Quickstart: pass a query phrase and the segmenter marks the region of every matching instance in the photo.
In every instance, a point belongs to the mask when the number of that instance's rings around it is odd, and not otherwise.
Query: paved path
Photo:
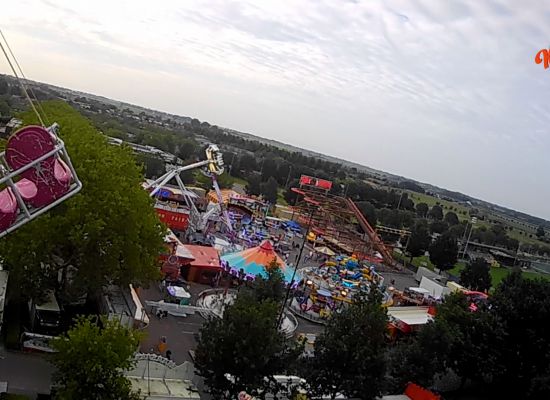
[[[47,361],[45,357],[37,354],[31,354],[6,351],[0,347],[0,381],[8,381],[8,391],[11,393],[23,394],[34,397],[38,393],[46,394],[50,392],[50,388],[52,376],[54,369],[52,365]]]

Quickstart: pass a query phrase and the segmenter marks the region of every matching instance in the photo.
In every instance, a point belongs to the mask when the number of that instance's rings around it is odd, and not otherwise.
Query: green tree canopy
[[[140,187],[143,177],[129,149],[108,145],[105,139],[89,122],[67,104],[60,102],[44,102],[43,107],[50,120],[59,122],[61,128],[60,135],[65,142],[74,167],[83,185],[81,192],[46,214],[27,224],[0,241],[0,251],[6,267],[11,271],[10,281],[21,288],[21,296],[38,296],[44,291],[55,287],[59,270],[63,277],[64,295],[94,293],[108,282],[123,284],[133,283],[139,285],[146,284],[158,276],[157,258],[163,242],[164,229],[159,221],[147,192]],[[36,123],[34,114],[28,113],[22,116],[26,123]]]
[[[289,342],[277,328],[278,304],[271,300],[258,301],[250,291],[241,291],[233,305],[227,307],[222,318],[214,318],[207,321],[201,328],[199,341],[195,354],[195,366],[199,374],[203,377],[212,395],[218,399],[234,399],[241,390],[254,395],[270,386],[268,381],[273,379],[273,375],[287,373],[292,366],[301,350]],[[229,380],[227,374],[231,376]]]
[[[105,400],[137,400],[141,397],[136,393],[132,392],[130,382],[125,378],[123,371],[132,367],[132,357],[139,345],[139,335],[121,326],[118,321],[105,319],[101,321],[102,328],[90,318],[81,317],[77,321],[76,325],[64,335],[52,341],[52,347],[58,352],[53,355],[52,362],[56,369],[54,380],[56,387],[56,399],[67,400],[77,399],[92,400],[100,399]]]
[[[275,204],[277,202],[278,186],[276,179],[272,176],[267,180],[268,181],[261,184],[261,193],[267,201],[271,203],[271,204]]]
[[[429,206],[425,203],[423,202],[416,204],[416,212],[418,216],[422,218],[426,218],[429,210]]]
[[[466,265],[466,267],[461,271],[460,278],[460,283],[469,289],[483,292],[489,290],[492,282],[489,265],[484,258],[477,258]]]
[[[252,288],[253,294],[257,301],[271,300],[277,303],[281,303],[285,295],[285,283],[284,276],[281,270],[281,267],[278,263],[275,257],[265,269],[267,275],[265,278],[262,276],[257,276],[253,283]]]
[[[388,320],[386,311],[381,305],[381,294],[373,287],[368,295],[360,294],[356,297],[354,303],[345,308],[340,312],[333,313],[327,324],[324,332],[318,336],[315,342],[315,353],[307,372],[307,379],[312,391],[315,395],[326,395],[334,398],[339,392],[352,398],[365,399],[374,399],[380,395],[386,370],[385,339]]]
[[[439,205],[437,204],[433,206],[432,207],[428,213],[428,216],[431,218],[439,221],[443,219],[443,214],[442,207]]]
[[[457,214],[454,212],[450,211],[445,214],[444,220],[447,224],[451,226],[459,224],[459,220]]]
[[[452,235],[447,232],[438,237],[429,248],[430,260],[438,269],[443,270],[451,269],[457,261],[458,251],[457,239]]]
[[[362,201],[357,203],[357,206],[363,215],[367,220],[372,227],[376,227],[377,222],[377,218],[376,209],[373,204],[367,201]]]
[[[541,225],[540,224],[537,228],[536,232],[536,236],[539,238],[541,238],[545,236],[545,230],[543,226]]]
[[[247,194],[252,195],[259,195],[261,192],[261,179],[260,175],[256,174],[252,174],[247,180],[246,190]]]
[[[417,257],[423,255],[428,249],[431,242],[431,237],[428,231],[427,225],[425,223],[417,222],[414,226],[411,232],[407,247],[407,251],[411,257],[411,263],[413,257]]]

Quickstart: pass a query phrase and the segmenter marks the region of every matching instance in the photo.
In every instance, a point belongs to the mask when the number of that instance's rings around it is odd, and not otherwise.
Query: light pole
[[[291,173],[292,169],[292,165],[289,166],[289,171],[287,177],[284,188],[287,189]]]
[[[277,328],[281,325],[283,318],[284,310],[289,297],[290,293],[302,255],[307,239],[308,234],[311,227],[312,219],[318,205],[320,204],[316,201],[307,197],[303,198],[308,204],[312,205],[311,210],[309,214],[308,222],[302,243],[299,252],[290,282],[287,287],[284,300],[282,304],[277,323]]]
[[[477,221],[477,217],[472,217],[471,222],[470,232],[469,232],[468,236],[464,249],[462,258],[464,259],[466,255],[468,245],[470,240],[474,225],[475,225]]]

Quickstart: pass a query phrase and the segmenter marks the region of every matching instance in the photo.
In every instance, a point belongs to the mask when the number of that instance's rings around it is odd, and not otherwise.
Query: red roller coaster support
[[[376,232],[371,226],[358,208],[356,204],[349,197],[346,200],[350,209],[353,211],[361,227],[367,234],[372,244],[374,249],[378,251],[382,256],[386,264],[390,266],[394,267],[396,263],[392,255]]]

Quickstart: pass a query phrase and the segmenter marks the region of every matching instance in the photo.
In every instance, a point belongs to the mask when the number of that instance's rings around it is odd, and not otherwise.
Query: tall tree
[[[454,212],[450,211],[445,214],[444,221],[451,226],[460,224],[459,223],[459,220],[457,214]]]
[[[375,399],[381,392],[386,369],[385,338],[388,320],[386,311],[381,305],[381,294],[373,286],[369,294],[359,293],[353,303],[338,313],[333,313],[327,324],[324,332],[318,336],[315,342],[315,351],[309,370],[307,379],[313,393],[318,396],[325,395],[334,399],[339,392],[351,398],[366,399]]]
[[[426,218],[429,210],[429,206],[425,203],[423,202],[416,204],[416,212],[418,216],[422,218]]]
[[[376,209],[370,202],[366,201],[362,201],[357,203],[357,205],[359,209],[363,215],[367,220],[372,227],[376,227],[377,222],[377,218]]]
[[[278,304],[271,300],[258,301],[250,291],[241,291],[233,305],[227,307],[221,319],[217,318],[208,320],[201,328],[198,345],[195,354],[195,366],[199,375],[204,378],[211,394],[218,399],[234,399],[241,390],[250,394],[257,395],[269,386],[275,374],[283,374],[291,368],[301,350],[286,340],[284,336],[277,328]]]
[[[465,286],[473,290],[484,292],[490,289],[492,282],[489,265],[484,258],[476,258],[475,260],[467,264],[465,268],[461,271],[460,278],[460,283]]]
[[[108,282],[119,284],[145,284],[158,277],[157,259],[162,246],[165,230],[160,224],[149,195],[141,187],[143,177],[129,149],[108,145],[105,139],[88,121],[63,102],[46,102],[42,104],[50,120],[59,122],[61,129],[60,134],[64,141],[78,175],[83,184],[82,191],[48,213],[27,224],[0,241],[0,250],[5,266],[11,271],[10,280],[20,288],[22,296],[40,296],[45,290],[55,288],[58,275],[61,271],[63,296],[80,296],[84,293],[94,294]],[[34,115],[28,113],[23,116],[25,123],[36,123]]]
[[[536,235],[539,239],[544,237],[545,235],[545,231],[544,226],[540,225],[537,227],[536,234]]]
[[[257,301],[271,300],[277,303],[281,303],[285,295],[285,283],[284,276],[281,270],[281,267],[278,263],[276,258],[274,258],[265,269],[265,276],[257,276],[252,285],[253,294]]]
[[[458,251],[457,241],[455,237],[447,232],[438,237],[429,248],[430,260],[440,271],[451,269],[457,261]]]
[[[71,329],[64,335],[52,341],[52,346],[57,352],[53,354],[52,362],[56,369],[54,380],[56,387],[56,399],[67,400],[73,399],[92,400],[98,399],[113,400],[123,399],[130,400],[137,400],[142,397],[131,391],[131,384],[124,375],[124,370],[128,369],[133,365],[132,358],[139,344],[139,336],[134,332],[123,327],[118,321],[105,319],[101,321],[102,328],[90,318],[81,317]]]
[[[439,221],[443,219],[443,214],[442,207],[439,205],[437,204],[433,206],[432,207],[427,215],[431,218]]]
[[[493,346],[497,348],[498,358],[494,361],[498,368],[494,381],[496,385],[501,387],[508,398],[527,398],[531,399],[548,398],[549,391],[544,391],[544,381],[550,368],[550,326],[547,322],[550,318],[550,282],[540,279],[524,279],[520,270],[515,270],[506,277],[496,289],[489,299],[491,312],[498,318],[505,334],[502,341],[494,342]]]
[[[425,223],[417,222],[411,231],[411,234],[408,242],[407,251],[411,258],[410,262],[412,262],[412,258],[424,255],[424,254],[428,249],[431,242],[431,237],[428,231],[428,229]]]
[[[251,174],[253,175],[249,176],[247,180],[246,191],[249,195],[259,195],[261,192],[261,177],[257,174]]]
[[[261,184],[261,193],[267,201],[271,203],[271,204],[275,204],[277,202],[278,190],[278,186],[277,182],[275,178],[271,176],[267,181]]]
[[[299,180],[298,179],[295,179],[291,180],[284,192],[283,196],[284,196],[286,202],[290,205],[294,205],[296,200],[298,196],[298,194],[293,191],[292,192],[292,188],[296,188],[299,184]]]

